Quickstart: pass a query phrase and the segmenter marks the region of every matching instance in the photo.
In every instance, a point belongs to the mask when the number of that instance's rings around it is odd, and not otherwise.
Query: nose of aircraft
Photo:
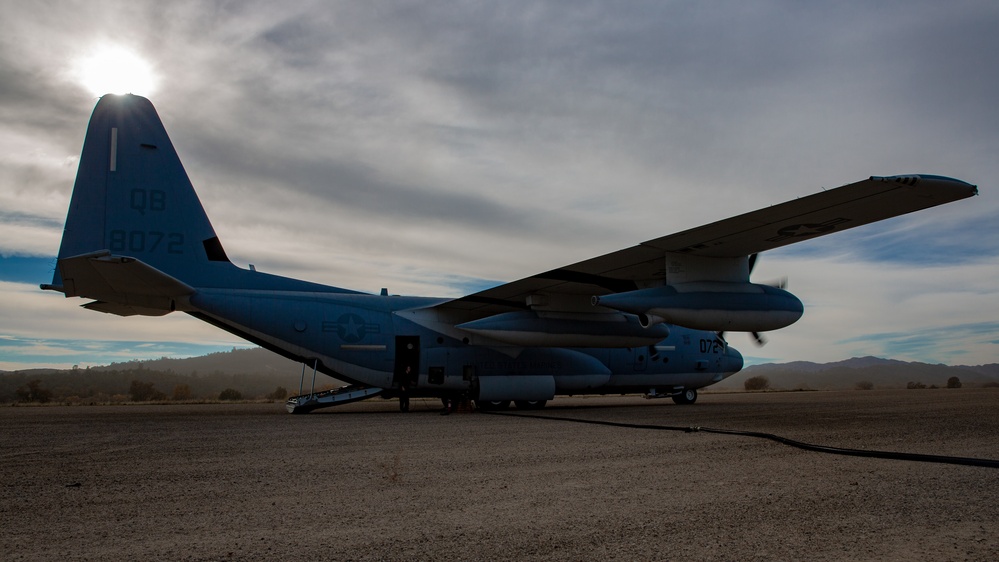
[[[723,360],[725,372],[734,373],[739,371],[743,368],[744,362],[743,357],[740,352],[731,346],[727,346]]]

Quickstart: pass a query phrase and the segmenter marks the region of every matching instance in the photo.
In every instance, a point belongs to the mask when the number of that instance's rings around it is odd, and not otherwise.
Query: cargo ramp
[[[336,406],[367,399],[382,394],[385,389],[352,384],[333,389],[315,393],[304,394],[287,398],[286,408],[289,413],[296,414],[307,413],[317,409]]]

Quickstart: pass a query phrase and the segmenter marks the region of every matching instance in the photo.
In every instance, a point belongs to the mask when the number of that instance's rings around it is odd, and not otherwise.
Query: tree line
[[[152,370],[139,367],[109,370],[75,368],[68,371],[35,371],[6,373],[0,374],[0,403],[27,402],[107,403],[128,402],[220,400],[266,399],[271,400],[284,400],[289,394],[289,387],[297,394],[298,376],[291,385],[291,377],[279,377],[263,374],[228,374],[220,372],[205,374],[180,374],[169,371]],[[340,386],[326,377],[322,389]]]

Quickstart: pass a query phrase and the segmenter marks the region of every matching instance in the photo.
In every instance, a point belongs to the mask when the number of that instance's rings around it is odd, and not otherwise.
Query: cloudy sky
[[[999,4],[992,2],[521,2],[118,2],[94,1],[7,3],[0,31],[0,369],[95,364],[149,357],[193,355],[246,345],[231,336],[178,313],[164,318],[122,318],[81,310],[82,301],[37,289],[51,277],[87,121],[102,87],[93,63],[105,52],[129,52],[151,71],[130,70],[126,87],[153,100],[233,262],[260,270],[364,291],[453,297],[754,209],[877,175],[927,173],[951,176],[979,185],[980,197],[764,254],[753,277],[760,281],[786,276],[806,307],[804,318],[757,349],[740,333],[729,338],[751,361],[831,361],[866,355],[951,364],[999,362],[999,201],[992,181],[999,176],[999,33]],[[97,68],[131,68],[127,59]]]

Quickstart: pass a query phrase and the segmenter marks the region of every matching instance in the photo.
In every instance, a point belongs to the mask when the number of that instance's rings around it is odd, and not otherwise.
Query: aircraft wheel
[[[537,400],[533,401],[515,401],[515,405],[516,405],[518,409],[527,410],[538,410],[544,408],[547,402],[546,400]]]
[[[697,397],[697,393],[696,389],[684,389],[681,393],[676,395],[672,396],[672,400],[677,404],[692,404],[696,401]]]
[[[508,409],[510,405],[510,401],[484,401],[476,400],[475,403],[477,409],[484,411],[489,411],[504,410]]]

